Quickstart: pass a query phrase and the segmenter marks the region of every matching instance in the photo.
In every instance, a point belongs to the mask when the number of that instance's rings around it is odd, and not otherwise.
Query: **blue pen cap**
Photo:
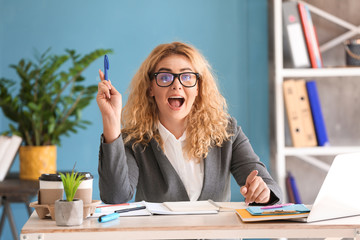
[[[103,223],[106,222],[117,219],[120,215],[119,213],[112,213],[107,215],[101,216],[99,217],[98,221]]]

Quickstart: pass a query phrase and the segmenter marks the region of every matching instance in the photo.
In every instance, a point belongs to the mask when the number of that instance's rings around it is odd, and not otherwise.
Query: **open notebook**
[[[156,203],[143,201],[141,202],[136,202],[125,205],[101,205],[97,207],[95,213],[89,217],[98,217],[102,215],[110,214],[117,210],[128,209],[136,207],[144,206],[147,208],[138,210],[120,213],[120,217],[131,216],[137,216],[160,215],[184,215],[207,214],[215,214],[219,212],[219,207],[213,205],[212,201],[188,201]]]

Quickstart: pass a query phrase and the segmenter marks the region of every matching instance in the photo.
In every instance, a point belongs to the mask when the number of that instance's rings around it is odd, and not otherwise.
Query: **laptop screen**
[[[311,211],[306,222],[311,222],[358,215],[360,215],[360,206],[359,202],[360,196],[360,153],[351,153],[349,154],[341,154],[336,156],[324,181],[312,207]]]

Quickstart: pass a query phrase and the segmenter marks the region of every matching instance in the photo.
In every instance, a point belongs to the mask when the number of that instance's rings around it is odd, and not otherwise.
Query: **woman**
[[[101,199],[106,203],[120,203],[130,201],[136,192],[135,200],[152,202],[200,200],[230,201],[230,175],[232,174],[241,187],[240,191],[247,204],[273,204],[281,201],[281,191],[253,150],[248,140],[234,119],[229,117],[225,100],[219,92],[209,65],[202,55],[192,46],[177,42],[157,46],[142,64],[132,80],[128,100],[123,110],[121,94],[112,86],[110,81],[105,81],[103,73],[99,70],[101,81],[98,86],[97,102],[103,118],[103,129],[99,157],[99,183]]]

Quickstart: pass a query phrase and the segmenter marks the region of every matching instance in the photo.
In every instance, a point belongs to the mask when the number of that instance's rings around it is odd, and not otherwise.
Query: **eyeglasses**
[[[190,72],[186,72],[178,74],[171,73],[167,72],[158,72],[153,74],[154,77],[158,86],[161,87],[167,87],[171,85],[172,85],[176,77],[177,77],[182,85],[189,88],[195,86],[200,75],[198,73]]]

